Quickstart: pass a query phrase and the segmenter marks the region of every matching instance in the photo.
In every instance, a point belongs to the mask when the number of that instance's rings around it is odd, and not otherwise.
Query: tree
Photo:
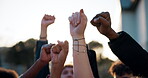
[[[92,41],[88,43],[88,45],[89,49],[94,50],[96,52],[97,56],[97,60],[102,59],[103,46],[102,44],[96,41]]]
[[[36,42],[36,40],[34,39],[29,39],[25,42],[23,42],[21,41],[16,44],[10,48],[10,49],[7,53],[6,58],[6,62],[11,63],[9,64],[19,65],[23,65],[27,66],[28,69],[33,63],[34,59],[34,50]]]
[[[89,50],[90,49],[91,49],[95,51],[96,52],[97,60],[99,74],[100,78],[112,78],[112,77],[108,72],[109,68],[111,65],[111,64],[113,61],[107,58],[103,58],[102,54],[103,50],[102,52],[103,48],[103,45],[100,43],[96,41],[92,41],[88,43]]]
[[[100,43],[96,41],[92,41],[88,43],[88,45],[90,49],[99,48],[103,48],[103,45]]]

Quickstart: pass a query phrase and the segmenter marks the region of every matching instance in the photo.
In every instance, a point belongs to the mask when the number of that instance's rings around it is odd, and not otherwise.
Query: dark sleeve
[[[35,56],[35,60],[37,60],[40,56],[41,49],[42,45],[47,44],[48,44],[48,41],[37,41],[36,45]],[[38,74],[36,77],[37,78],[46,78],[46,76],[50,73],[49,70],[49,64],[48,64],[43,68],[42,69]]]
[[[95,78],[101,78],[99,76],[97,63],[96,59],[96,55],[95,51],[91,50],[86,51],[88,52],[88,56],[91,67],[94,77]]]
[[[118,38],[110,41],[109,44],[110,47],[113,53],[125,64],[131,68],[135,75],[140,75],[148,77],[148,52],[141,47],[131,36],[126,33],[126,32],[123,31],[118,33],[120,34]]]

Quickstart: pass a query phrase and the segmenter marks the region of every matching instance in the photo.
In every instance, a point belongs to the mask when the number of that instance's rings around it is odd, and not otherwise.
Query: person
[[[73,78],[73,65],[65,65],[62,72],[61,77],[62,78]]]
[[[15,70],[9,69],[4,68],[0,67],[0,78],[18,78],[18,74]]]
[[[73,78],[73,65],[65,65],[63,69],[62,68],[61,78]],[[50,74],[46,77],[49,78],[50,78]]]
[[[92,71],[94,78],[100,78],[98,68],[96,57],[96,52],[95,51],[88,48],[88,45],[86,45],[87,47],[87,52],[89,61]]]
[[[43,18],[42,17],[41,26],[40,37],[36,44],[35,56],[35,60],[37,60],[39,58],[40,54],[41,50],[40,52],[42,46],[46,44],[48,44],[47,35],[48,37],[47,33],[47,30],[48,26],[49,26],[54,23],[54,22],[56,18],[53,16],[45,14]],[[91,67],[92,70],[95,78],[99,78],[98,69],[96,59],[96,55],[95,51],[88,49],[88,48],[87,46],[87,51],[89,59],[89,60]],[[49,74],[50,74],[49,64],[45,65],[47,66],[43,66],[45,67],[41,69],[41,70],[36,77],[37,78],[45,77]]]
[[[118,60],[118,61],[113,62],[109,69],[109,73],[115,78],[140,78],[135,76],[134,77],[132,70],[127,66],[125,64]]]
[[[19,77],[22,78],[35,78],[40,70],[51,61],[51,71],[50,78],[61,78],[61,73],[64,66],[65,61],[68,53],[68,41],[63,41],[65,42],[58,41],[58,44],[54,45],[55,44],[47,44],[42,46],[41,53],[39,59],[25,72]]]
[[[70,33],[73,40],[73,56],[74,72],[74,78],[91,78],[95,77],[93,75],[89,61],[88,55],[87,53],[87,49],[86,45],[85,38],[84,34],[87,22],[87,18],[83,11],[83,9],[81,9],[80,12],[76,12],[72,14],[69,18],[70,26]]]
[[[54,16],[45,14],[42,19],[41,22],[41,26],[40,37],[38,41],[36,43],[35,57],[35,62],[38,58],[39,60],[41,49],[41,47],[46,44],[48,44],[47,35],[47,27],[52,24],[54,23],[55,19],[55,17]],[[50,75],[49,63],[43,67],[39,72],[36,77],[37,78],[43,78],[41,77],[45,78],[49,73]]]
[[[103,12],[99,14],[98,14],[90,21],[92,25],[96,27],[99,32],[105,36],[111,41],[108,43],[112,51],[125,65],[129,66],[131,70],[132,70],[134,75],[148,77],[148,52],[141,47],[129,34],[124,31],[123,31],[116,33],[111,27],[111,21],[109,12]]]

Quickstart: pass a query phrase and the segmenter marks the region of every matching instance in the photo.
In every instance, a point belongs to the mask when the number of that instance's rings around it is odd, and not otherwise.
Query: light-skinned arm
[[[54,46],[53,45],[51,52],[52,52],[51,55],[52,55],[51,58],[52,56],[51,65],[51,78],[61,78],[61,75],[64,65],[65,62],[68,54],[69,46],[68,41],[63,41],[65,42],[58,41],[58,44]]]
[[[73,13],[71,17],[69,17],[70,27],[70,33],[73,40],[73,60],[74,64],[73,62],[74,66],[74,78],[93,78],[93,74],[90,66],[89,60],[88,58],[86,45],[85,38],[84,34],[87,23],[87,18],[83,11],[83,9],[81,9],[80,12],[77,12]]]

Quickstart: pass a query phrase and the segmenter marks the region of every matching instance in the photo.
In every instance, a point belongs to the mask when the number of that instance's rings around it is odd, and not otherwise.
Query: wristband
[[[86,38],[81,38],[77,39],[73,39],[73,41],[77,41],[85,39]]]
[[[40,39],[46,39],[48,37],[41,37],[40,35]]]

